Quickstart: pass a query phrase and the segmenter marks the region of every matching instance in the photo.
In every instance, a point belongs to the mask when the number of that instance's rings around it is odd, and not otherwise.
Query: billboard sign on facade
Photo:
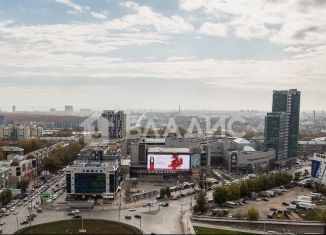
[[[190,154],[165,154],[149,153],[147,157],[147,168],[150,172],[163,171],[161,170],[174,171],[189,171],[190,169]]]

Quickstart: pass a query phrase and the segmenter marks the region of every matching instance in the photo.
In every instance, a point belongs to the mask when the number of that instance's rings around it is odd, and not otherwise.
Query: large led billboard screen
[[[161,171],[161,170],[166,171],[189,171],[190,169],[190,154],[167,154],[149,153],[147,157],[147,167],[150,172]]]

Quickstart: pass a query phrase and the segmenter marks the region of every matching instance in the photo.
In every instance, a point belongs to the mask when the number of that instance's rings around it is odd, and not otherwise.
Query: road
[[[140,220],[134,217],[135,213],[142,216],[141,223],[142,223],[141,228],[143,232],[149,234],[153,232],[159,234],[183,234],[183,228],[181,222],[181,211],[189,210],[191,197],[186,197],[175,201],[169,201],[170,205],[167,207],[160,207],[156,206],[151,208],[140,207],[135,209],[137,211],[131,212],[127,209],[121,211],[120,217],[120,221],[134,226],[140,229]],[[6,216],[6,224],[2,226],[3,232],[5,234],[13,234],[16,230],[30,225],[20,225],[19,223],[26,218],[29,213],[26,207],[22,207],[17,209],[19,212],[17,216],[13,215]],[[71,216],[66,216],[65,211],[44,210],[43,213],[38,213],[36,218],[32,221],[32,225],[44,223],[53,221],[71,219]],[[82,211],[81,214],[85,219],[102,219],[119,221],[119,211],[99,210],[91,210],[87,211]],[[125,215],[132,215],[132,220],[125,219]]]

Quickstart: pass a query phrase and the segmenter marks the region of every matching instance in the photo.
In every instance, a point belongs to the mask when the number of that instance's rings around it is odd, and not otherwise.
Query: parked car
[[[23,220],[25,221],[20,222],[20,225],[25,225],[29,223],[29,221],[27,220]]]
[[[137,210],[135,208],[131,208],[127,211],[132,212]]]
[[[0,225],[4,225],[5,223],[6,222],[2,220],[1,222],[0,220]]]
[[[134,217],[138,219],[141,219],[141,215],[136,214]]]
[[[78,214],[77,214],[73,216],[74,219],[78,219],[82,218],[82,216]]]
[[[287,206],[291,205],[289,204],[291,203],[283,202],[282,201],[282,205]]]
[[[131,215],[127,215],[126,214],[125,219],[131,219]]]

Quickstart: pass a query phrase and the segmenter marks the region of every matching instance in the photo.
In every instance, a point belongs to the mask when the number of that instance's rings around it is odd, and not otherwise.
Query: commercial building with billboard
[[[326,176],[325,172],[326,170],[326,154],[322,154],[316,153],[313,155],[311,167],[311,176],[312,180],[321,184],[326,185]]]
[[[100,197],[104,198],[113,199],[118,189],[120,181],[120,159],[112,159],[108,157],[110,156],[105,156],[102,150],[98,148],[94,148],[88,151],[89,156],[86,160],[86,153],[78,155],[78,160],[74,161],[74,164],[66,168],[66,184],[67,194],[71,197],[77,198],[82,197],[82,198],[89,197]]]
[[[177,176],[191,176],[191,153],[189,148],[176,148],[154,147],[149,147],[147,150],[146,163],[138,166],[134,166],[130,172],[130,177],[135,177],[158,176],[158,178],[171,178]]]

